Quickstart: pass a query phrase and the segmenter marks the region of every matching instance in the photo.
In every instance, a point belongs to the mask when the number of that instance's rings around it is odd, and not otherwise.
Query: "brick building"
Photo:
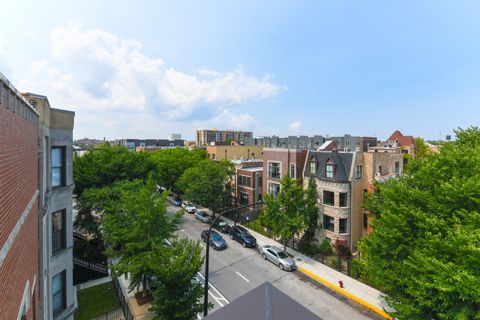
[[[306,149],[269,148],[268,148],[263,148],[263,170],[264,174],[263,179],[263,194],[272,194],[276,196],[280,190],[280,181],[285,175],[289,175],[294,179],[298,179],[301,184],[303,180],[302,173],[307,153]]]
[[[240,168],[236,169],[236,186],[235,190],[236,196],[236,201],[237,205],[241,206],[250,204],[257,203],[262,200],[263,174],[263,168],[260,164],[256,166],[247,166]]]
[[[38,218],[39,212],[38,193],[38,136],[39,116],[36,111],[2,74],[0,74],[0,301],[1,319],[39,319],[39,291]]]
[[[210,145],[206,147],[207,153],[209,158],[213,160],[231,160],[254,159],[262,159],[263,155],[263,146],[247,145],[216,145]]]

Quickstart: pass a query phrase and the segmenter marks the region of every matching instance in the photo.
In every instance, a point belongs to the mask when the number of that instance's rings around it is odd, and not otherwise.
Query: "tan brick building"
[[[206,147],[207,152],[210,159],[215,160],[237,160],[258,159],[262,160],[263,156],[263,146],[249,145],[212,145]]]

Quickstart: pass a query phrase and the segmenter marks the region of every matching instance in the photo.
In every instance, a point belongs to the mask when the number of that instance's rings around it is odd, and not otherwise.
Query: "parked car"
[[[176,198],[175,198],[171,196],[169,198],[168,196],[168,201],[171,205],[179,207],[180,205],[181,207],[182,201],[183,200]]]
[[[223,237],[217,232],[213,230],[210,231],[210,236],[209,245],[216,250],[221,250],[226,248],[227,244]],[[202,230],[201,237],[202,241],[206,242],[207,240],[208,234],[208,230],[204,230],[203,232]]]
[[[287,253],[278,247],[267,245],[262,246],[260,251],[262,255],[265,260],[269,260],[275,264],[278,265],[281,270],[291,271],[296,269],[296,265],[294,260],[290,257],[289,257]]]
[[[242,244],[245,247],[256,247],[256,239],[244,228],[240,226],[232,226],[230,229],[230,237],[235,240]]]
[[[195,218],[201,221],[201,222],[210,224],[212,221],[211,217],[204,211],[200,210],[196,212],[195,213]]]
[[[188,201],[183,201],[181,205],[182,208],[188,213],[194,213],[198,210],[197,209],[194,204]]]
[[[230,230],[230,225],[224,220],[220,218],[217,221],[213,222],[213,228],[217,229],[218,230],[223,233],[228,234]]]
[[[158,185],[156,187],[156,192],[162,193],[166,191],[167,189],[165,187]]]

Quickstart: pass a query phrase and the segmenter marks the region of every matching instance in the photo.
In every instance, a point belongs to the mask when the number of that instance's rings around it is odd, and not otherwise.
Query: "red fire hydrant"
[[[340,288],[343,288],[343,281],[341,280],[338,281]]]

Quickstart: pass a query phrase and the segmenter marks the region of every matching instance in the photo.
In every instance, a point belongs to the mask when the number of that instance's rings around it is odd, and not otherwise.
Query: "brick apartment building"
[[[263,176],[263,162],[258,160],[242,160],[240,161],[234,161],[236,175],[235,184],[235,191],[236,203],[240,206],[258,202],[258,201],[262,200]]]
[[[72,135],[74,112],[50,108],[46,97],[30,94],[22,95],[0,72],[0,319],[73,319],[73,313],[76,308],[76,294],[72,282],[72,246],[71,221],[72,159]]]
[[[286,175],[299,180],[299,183],[302,183],[303,179],[302,173],[307,153],[307,149],[268,148],[263,148],[263,194],[272,194],[276,196],[280,191],[280,180]]]
[[[254,159],[263,159],[263,146],[249,145],[221,145],[214,144],[216,145],[210,145],[206,147],[207,153],[209,158],[213,160],[231,160]]]
[[[0,74],[0,301],[1,319],[39,319],[39,263],[38,219],[39,213],[38,192],[38,134],[39,116],[36,111],[2,74]]]
[[[217,142],[236,141],[240,143],[245,143],[247,139],[253,138],[253,132],[242,131],[228,130],[222,130],[212,129],[210,130],[206,129],[196,130],[196,146],[204,146],[209,145],[213,142]]]

